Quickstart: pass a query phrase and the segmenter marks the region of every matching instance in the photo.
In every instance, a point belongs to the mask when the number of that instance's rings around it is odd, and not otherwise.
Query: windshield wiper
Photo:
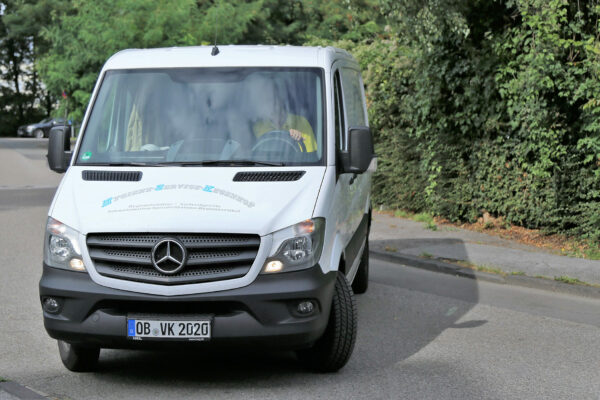
[[[159,163],[163,166],[167,165],[188,166],[212,166],[210,165],[217,166],[221,165],[228,166],[236,166],[240,165],[247,166],[259,165],[270,166],[285,166],[285,163],[281,162],[269,162],[265,161],[245,160],[236,160],[215,160],[193,161],[169,162]]]
[[[286,165],[282,162],[272,162],[264,161],[233,159],[235,160],[208,160],[202,161],[203,165],[255,165],[276,166],[282,166]]]
[[[106,163],[90,163],[82,164],[80,165],[91,166],[124,166],[155,167],[161,167],[165,166],[165,165],[161,163],[157,163],[135,162],[108,162]]]

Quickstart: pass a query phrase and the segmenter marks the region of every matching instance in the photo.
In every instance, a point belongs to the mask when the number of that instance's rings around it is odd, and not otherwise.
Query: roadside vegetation
[[[321,1],[247,0],[218,1],[169,0],[0,0],[0,107],[2,118],[0,135],[13,134],[17,126],[46,113],[68,114],[71,119],[81,120],[99,70],[108,57],[121,49],[212,44],[216,33],[218,44],[253,44],[334,45],[350,51],[361,63],[379,164],[374,180],[373,206],[407,210],[418,216],[429,229],[437,230],[440,221],[477,226],[486,214],[494,221],[484,221],[483,229],[513,234],[518,226],[552,238],[569,237],[560,251],[573,256],[600,259],[600,37],[599,32],[600,4],[595,0],[473,0],[325,0]]]
[[[589,285],[590,287],[591,285],[576,278],[574,278],[567,276],[558,276],[560,277],[555,277],[554,280],[557,281],[569,284]]]

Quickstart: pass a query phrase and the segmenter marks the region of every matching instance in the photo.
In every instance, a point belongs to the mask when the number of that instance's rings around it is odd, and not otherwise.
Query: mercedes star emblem
[[[167,275],[173,275],[180,271],[185,265],[187,258],[187,252],[185,247],[178,239],[167,237],[157,242],[153,248],[151,253],[153,266],[160,272]]]

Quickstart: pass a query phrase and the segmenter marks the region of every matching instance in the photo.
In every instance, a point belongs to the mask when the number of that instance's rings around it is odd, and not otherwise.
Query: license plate
[[[169,320],[147,319],[127,319],[127,337],[134,340],[151,339],[168,339],[191,340],[209,340],[211,336],[211,320]]]

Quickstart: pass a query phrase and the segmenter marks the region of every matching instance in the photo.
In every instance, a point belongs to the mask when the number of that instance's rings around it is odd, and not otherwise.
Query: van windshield
[[[239,68],[186,68],[127,70],[114,70],[106,72],[90,115],[76,160],[76,165],[250,165],[324,165],[324,128],[323,71],[317,68]]]

